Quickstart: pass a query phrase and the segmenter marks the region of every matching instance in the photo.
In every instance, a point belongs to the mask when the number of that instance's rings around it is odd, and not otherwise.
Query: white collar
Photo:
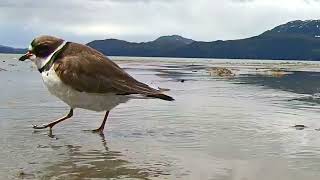
[[[51,59],[56,52],[60,50],[66,45],[67,41],[63,41],[63,43],[57,48],[56,49],[56,50],[49,55],[42,64],[41,68],[38,69],[42,69],[45,65],[46,67],[46,65]]]

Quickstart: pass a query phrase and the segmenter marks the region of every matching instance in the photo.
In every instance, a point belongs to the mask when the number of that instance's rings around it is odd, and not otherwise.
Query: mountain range
[[[20,54],[25,53],[27,49],[17,48],[10,47],[8,46],[4,46],[0,45],[0,53],[16,54]]]
[[[257,36],[244,39],[223,41],[221,40],[209,42],[203,42],[185,38],[178,35],[167,36],[163,36],[153,41],[140,43],[130,42],[115,39],[95,40],[86,44],[89,46],[100,51],[106,55],[111,56],[129,56],[152,57],[172,57],[195,58],[214,58],[237,59],[267,59],[300,60],[320,60],[320,20],[309,20],[305,21],[297,20],[280,25]],[[12,48],[12,53],[17,53],[18,49]],[[5,47],[7,51],[8,54],[9,47]],[[2,46],[0,46],[0,52],[2,52]]]

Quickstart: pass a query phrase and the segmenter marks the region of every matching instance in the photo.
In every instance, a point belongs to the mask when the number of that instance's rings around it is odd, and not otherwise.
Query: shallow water
[[[141,81],[154,87],[169,88],[168,94],[174,97],[177,101],[169,102],[157,100],[133,100],[119,106],[111,112],[105,132],[105,137],[83,131],[98,127],[102,120],[104,114],[79,109],[75,111],[75,117],[54,127],[54,138],[49,138],[47,130],[35,131],[31,128],[31,124],[43,124],[61,116],[68,111],[68,107],[58,99],[50,95],[44,86],[38,73],[29,62],[17,62],[18,55],[0,55],[0,68],[7,71],[0,71],[1,94],[0,99],[0,149],[0,179],[103,179],[107,178],[128,179],[201,179],[234,180],[279,179],[283,180],[320,179],[320,132],[314,129],[320,128],[318,90],[320,86],[318,82],[320,63],[308,62],[299,62],[231,60],[177,59],[172,60],[157,58],[113,58],[132,75]],[[227,67],[236,72],[235,78],[223,78],[210,76],[206,68],[214,66]],[[260,69],[271,69],[276,67],[285,69],[289,73],[281,77],[275,77],[259,73]],[[309,127],[301,131],[291,127],[297,124],[303,124]],[[184,83],[179,82],[183,79]]]

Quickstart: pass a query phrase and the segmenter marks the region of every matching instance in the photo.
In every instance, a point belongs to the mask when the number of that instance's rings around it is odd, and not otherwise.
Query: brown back
[[[116,64],[112,61],[107,58],[101,53],[87,46],[75,43],[69,43],[63,52],[58,56],[54,66],[55,71],[62,81],[76,90],[83,92],[94,93],[112,93],[125,95],[134,94],[141,94],[146,96],[158,98],[166,100],[172,100],[174,99],[163,94],[159,91],[150,87],[147,85],[136,80],[122,69]]]

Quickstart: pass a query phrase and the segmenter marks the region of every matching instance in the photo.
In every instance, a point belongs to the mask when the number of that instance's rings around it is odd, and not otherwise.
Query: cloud
[[[319,17],[320,4],[320,0],[279,0],[275,1],[265,0],[154,0],[71,0],[67,1],[63,0],[47,1],[21,0],[2,0],[0,3],[0,23],[2,30],[0,37],[1,41],[0,44],[19,46],[26,46],[33,37],[42,34],[52,34],[70,40],[84,43],[94,39],[117,38],[132,41],[146,41],[154,39],[161,35],[178,34],[198,40],[209,41],[220,39],[234,39],[243,38],[259,34],[268,29],[291,20],[302,19],[315,19]]]

